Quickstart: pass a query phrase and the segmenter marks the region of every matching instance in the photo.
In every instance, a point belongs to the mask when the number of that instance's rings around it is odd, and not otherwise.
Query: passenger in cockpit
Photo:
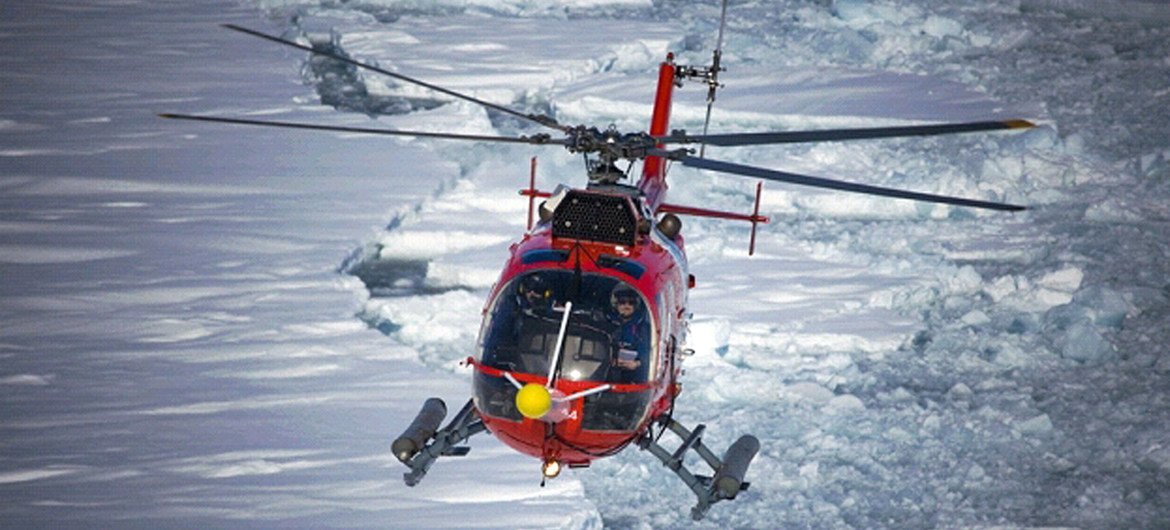
[[[638,295],[633,289],[623,285],[616,287],[611,295],[612,314],[609,319],[614,327],[612,335],[618,351],[612,365],[620,370],[621,379],[633,379],[636,373],[647,359],[650,341],[648,323]]]
[[[540,273],[535,273],[522,278],[517,289],[517,299],[519,310],[528,315],[546,317],[551,313],[552,293],[552,288]]]

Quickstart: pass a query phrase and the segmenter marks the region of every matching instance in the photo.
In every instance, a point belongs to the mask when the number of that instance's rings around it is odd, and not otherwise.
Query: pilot
[[[650,341],[648,324],[646,320],[646,312],[642,311],[639,295],[631,288],[625,285],[616,287],[611,295],[611,304],[613,311],[610,320],[615,327],[613,335],[618,347],[618,354],[613,363],[615,367],[627,372],[623,378],[632,378],[634,371],[639,369],[647,358],[648,348]]]
[[[540,273],[534,273],[521,279],[517,288],[517,301],[519,309],[524,313],[535,316],[546,316],[550,311],[552,290],[548,283]]]

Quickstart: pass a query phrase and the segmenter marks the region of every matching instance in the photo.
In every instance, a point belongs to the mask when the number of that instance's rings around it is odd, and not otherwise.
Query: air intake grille
[[[581,191],[570,191],[558,205],[553,217],[553,237],[566,238],[609,243],[628,246],[634,246],[636,227],[635,215],[629,200],[625,197],[595,194]]]

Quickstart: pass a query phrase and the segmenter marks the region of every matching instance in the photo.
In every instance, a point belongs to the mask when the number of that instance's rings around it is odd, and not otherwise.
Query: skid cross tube
[[[759,447],[759,441],[754,437],[746,434],[733,444],[721,460],[702,442],[701,437],[705,430],[705,425],[699,425],[692,431],[672,419],[661,422],[684,442],[672,453],[657,443],[648,430],[638,442],[639,448],[649,452],[677,475],[696,495],[697,503],[691,510],[693,520],[701,520],[712,505],[722,500],[734,499],[739,491],[747,490],[751,484],[742,480]],[[687,450],[694,450],[714,472],[713,476],[696,475],[682,464]]]
[[[473,406],[473,401],[469,399],[463,407],[445,427],[435,433],[432,440],[428,443],[411,458],[402,462],[412,470],[404,474],[404,481],[407,486],[414,486],[419,483],[426,474],[432,464],[441,456],[464,456],[471,450],[467,446],[457,446],[472,436],[486,430],[484,423]]]

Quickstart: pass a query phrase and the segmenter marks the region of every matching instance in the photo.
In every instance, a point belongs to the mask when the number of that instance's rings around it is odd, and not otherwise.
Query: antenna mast
[[[716,98],[717,89],[723,86],[718,81],[719,72],[726,70],[721,66],[721,60],[728,0],[723,0],[722,5],[716,46],[713,52],[711,65],[704,68],[688,67],[680,67],[677,76],[681,79],[698,79],[708,85],[707,105],[703,130],[703,136],[707,135],[713,104]],[[700,144],[699,157],[703,159],[705,152],[705,142]]]

